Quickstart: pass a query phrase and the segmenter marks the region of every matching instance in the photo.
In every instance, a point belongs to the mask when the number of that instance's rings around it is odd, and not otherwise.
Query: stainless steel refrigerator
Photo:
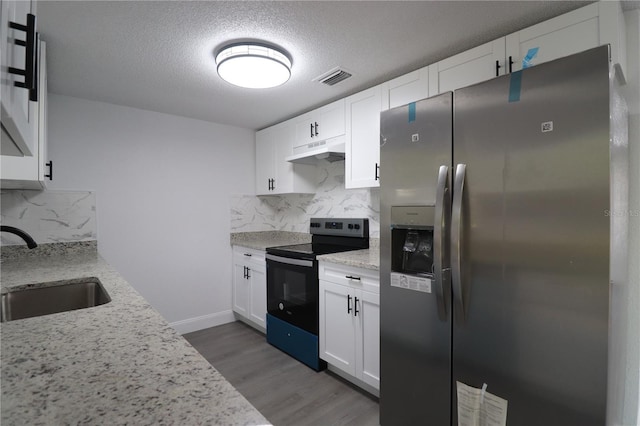
[[[614,180],[625,186],[624,177],[615,170],[611,120],[613,83],[608,45],[381,113],[381,367],[380,420],[382,425],[536,425],[586,426],[606,424],[611,265],[614,248],[611,242]]]

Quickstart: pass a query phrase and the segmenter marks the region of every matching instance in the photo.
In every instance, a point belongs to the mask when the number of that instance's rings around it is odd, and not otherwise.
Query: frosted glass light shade
[[[221,78],[234,85],[247,88],[267,88],[279,86],[287,81],[290,77],[291,62],[287,56],[271,47],[257,44],[235,44],[223,48],[216,56],[217,71]]]

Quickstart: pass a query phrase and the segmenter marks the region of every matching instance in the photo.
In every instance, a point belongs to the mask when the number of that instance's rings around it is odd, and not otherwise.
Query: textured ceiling
[[[576,1],[341,1],[259,2],[237,1],[182,2],[126,1],[109,2],[93,1],[44,1],[38,3],[38,25],[42,38],[48,42],[48,83],[50,92],[250,128],[259,129],[486,42],[589,3]],[[216,74],[213,52],[228,41],[257,40],[271,42],[284,48],[293,58],[292,78],[285,85],[270,89],[254,90],[238,88],[223,81]],[[353,73],[353,77],[332,87],[313,82],[312,78],[340,65]]]

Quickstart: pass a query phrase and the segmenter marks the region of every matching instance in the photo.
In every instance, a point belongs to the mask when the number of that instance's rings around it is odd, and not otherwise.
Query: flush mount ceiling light
[[[252,43],[238,43],[223,47],[216,56],[217,71],[222,79],[234,85],[247,88],[268,88],[278,86],[286,82],[290,78],[291,60],[282,52],[268,45]]]

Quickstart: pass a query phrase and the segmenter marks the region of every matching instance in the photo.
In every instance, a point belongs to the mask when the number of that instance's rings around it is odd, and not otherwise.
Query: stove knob
[[[354,225],[352,224],[348,224],[348,229],[353,229],[354,227]]]
[[[360,229],[360,225],[359,224],[355,224],[354,227],[356,230]]]
[[[284,306],[283,303],[279,303],[278,307],[279,307],[280,310],[284,310]]]

